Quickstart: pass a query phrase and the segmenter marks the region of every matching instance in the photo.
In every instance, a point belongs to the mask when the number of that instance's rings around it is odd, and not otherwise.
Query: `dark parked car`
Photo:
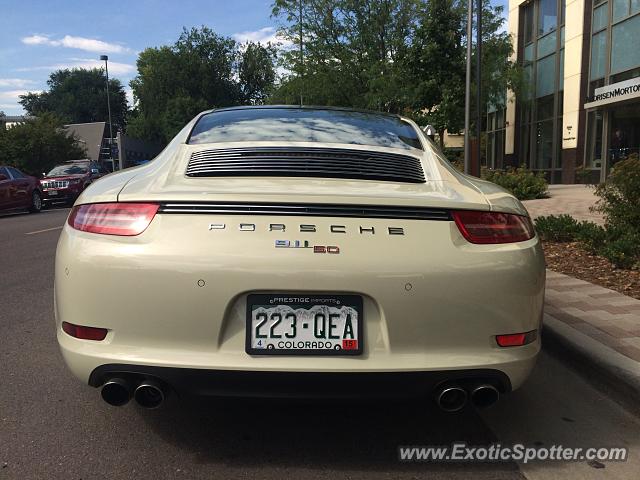
[[[5,166],[0,166],[0,211],[17,210],[26,209],[37,214],[42,208],[42,194],[39,183],[37,178],[25,174],[13,167]]]
[[[74,160],[56,166],[40,180],[43,194],[43,200],[46,204],[62,202],[69,204],[73,204],[82,191],[90,184],[97,179],[109,173],[104,167],[97,162],[89,160]]]

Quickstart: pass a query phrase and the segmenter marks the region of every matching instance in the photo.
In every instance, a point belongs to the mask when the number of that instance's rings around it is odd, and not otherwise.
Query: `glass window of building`
[[[542,97],[553,93],[555,89],[556,75],[556,55],[552,54],[537,62],[536,87],[536,97]]]
[[[593,96],[597,88],[640,77],[640,0],[594,0],[592,23],[591,60],[589,84],[589,96]],[[618,161],[640,153],[640,105],[636,102],[623,101],[623,103],[612,103],[592,109],[588,113],[587,118],[584,167],[589,171],[589,181],[596,182],[601,181]]]
[[[541,36],[553,30],[557,27],[558,19],[558,14],[557,16],[558,9],[557,0],[539,0],[538,13],[538,36]]]
[[[521,51],[526,87],[522,93],[518,118],[519,125],[517,134],[520,147],[518,152],[519,164],[537,170],[544,171],[551,182],[560,180],[560,173],[562,146],[562,91],[564,87],[564,0],[534,0],[522,8],[524,35],[524,44]],[[535,32],[535,36],[528,33]]]
[[[607,41],[607,31],[603,31],[597,34],[592,37],[591,65],[590,74],[592,79],[596,79],[604,77],[606,72],[606,61],[607,51],[606,47]]]
[[[640,65],[640,15],[636,15],[620,23],[613,25],[612,29],[611,72],[613,74],[628,70]]]
[[[524,35],[524,39],[525,45],[533,41],[533,3],[532,3],[524,7],[523,18]]]
[[[485,161],[484,166],[493,169],[504,167],[505,131],[505,109],[503,101],[499,106],[490,105],[487,114],[487,137],[485,157]]]
[[[556,51],[557,45],[556,31],[554,31],[538,39],[537,46],[537,58],[539,59]]]
[[[593,16],[593,22],[592,29],[593,27],[593,32],[597,32],[606,28],[608,24],[609,7],[607,3],[601,5],[594,9]]]

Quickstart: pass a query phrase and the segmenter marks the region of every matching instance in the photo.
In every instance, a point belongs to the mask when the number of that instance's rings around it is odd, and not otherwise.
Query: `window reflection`
[[[403,148],[422,148],[417,132],[411,125],[394,116],[390,115],[342,110],[303,108],[249,108],[214,112],[204,115],[196,124],[189,140],[190,144],[251,141],[276,141],[338,143]]]
[[[540,0],[539,6],[538,27],[538,36],[541,36],[553,30],[557,27],[557,0]]]

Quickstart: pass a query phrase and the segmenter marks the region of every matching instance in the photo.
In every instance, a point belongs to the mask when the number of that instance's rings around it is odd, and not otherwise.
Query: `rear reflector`
[[[63,331],[73,337],[81,339],[99,341],[104,340],[109,330],[102,328],[90,327],[86,326],[82,326],[71,324],[67,322],[62,322],[62,327]]]
[[[472,243],[479,244],[495,244],[519,242],[531,239],[535,234],[531,221],[528,217],[519,215],[495,212],[473,211],[453,211],[452,215],[459,230],[466,240]]]
[[[503,347],[522,346],[531,343],[536,340],[537,336],[537,330],[533,330],[528,332],[522,333],[502,335],[497,335],[496,340],[499,346]]]
[[[159,205],[151,203],[98,203],[81,205],[73,208],[68,220],[69,225],[75,229],[87,232],[110,235],[129,236],[139,235],[147,228],[157,212]]]

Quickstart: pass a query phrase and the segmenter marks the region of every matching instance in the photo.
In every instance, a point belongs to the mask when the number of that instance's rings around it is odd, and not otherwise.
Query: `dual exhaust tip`
[[[165,400],[167,391],[157,381],[149,379],[141,381],[134,389],[132,383],[122,378],[114,377],[105,382],[101,390],[101,395],[104,401],[113,406],[122,406],[126,404],[133,398],[139,406],[149,409],[159,408]],[[444,412],[456,412],[462,410],[469,401],[477,408],[489,407],[498,401],[500,395],[498,390],[493,385],[486,383],[482,383],[475,386],[468,391],[460,386],[453,384],[448,384],[439,388],[436,392],[435,399],[437,404]]]
[[[470,400],[473,405],[479,408],[489,407],[498,401],[500,393],[492,384],[480,384],[473,387],[469,392],[463,388],[457,385],[446,385],[437,389],[435,399],[437,404],[443,411],[450,412],[456,412],[462,410]]]
[[[134,389],[132,383],[122,378],[115,377],[110,379],[102,386],[101,395],[104,401],[113,406],[122,406],[126,404],[133,398],[139,406],[149,409],[154,409],[160,407],[166,398],[166,391],[156,380],[145,380],[138,384]]]

